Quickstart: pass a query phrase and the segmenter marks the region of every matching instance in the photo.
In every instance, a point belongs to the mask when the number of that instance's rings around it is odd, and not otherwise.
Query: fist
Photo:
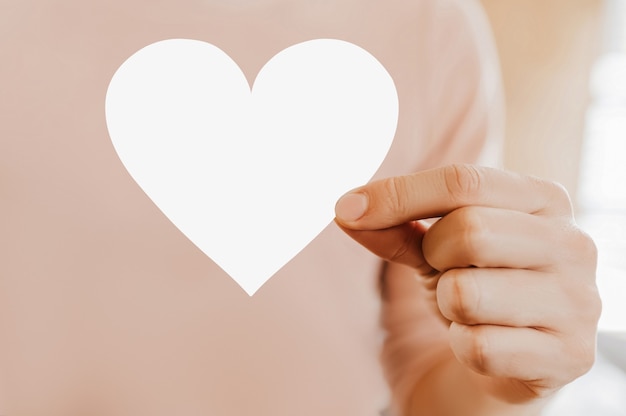
[[[459,361],[474,371],[492,378],[490,388],[499,395],[516,401],[546,396],[586,372],[594,362],[597,324],[602,307],[595,283],[596,249],[592,240],[576,226],[570,200],[564,188],[551,182],[498,170],[467,165],[456,165],[377,181],[349,192],[338,201],[336,208],[336,222],[350,236],[383,259],[411,266],[436,290],[436,302],[441,313],[449,322],[449,345]],[[434,223],[421,220],[437,218]]]

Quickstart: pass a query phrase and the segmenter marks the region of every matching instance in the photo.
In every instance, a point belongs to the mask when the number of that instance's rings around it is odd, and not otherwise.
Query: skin
[[[588,371],[594,362],[596,333],[601,304],[595,282],[597,252],[593,241],[576,226],[567,192],[559,184],[499,170],[467,165],[455,165],[376,181],[348,193],[337,202],[336,223],[350,236],[372,252],[393,264],[387,270],[384,281],[387,315],[392,316],[394,307],[412,308],[415,329],[433,335],[414,342],[410,353],[422,367],[419,375],[404,374],[399,377],[410,380],[406,414],[430,411],[439,415],[537,415],[546,400],[561,387]],[[439,218],[432,225],[420,220]],[[394,330],[392,325],[388,342],[393,342]],[[456,398],[449,400],[451,391]]]

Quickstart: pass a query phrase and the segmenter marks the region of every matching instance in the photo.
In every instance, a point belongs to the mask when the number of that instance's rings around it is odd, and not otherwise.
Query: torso
[[[199,39],[218,45],[238,63],[250,81],[275,53],[298,42],[318,38],[338,38],[364,47],[386,67],[397,85],[400,102],[400,118],[395,142],[377,177],[406,173],[421,166],[431,147],[426,113],[427,73],[428,40],[419,36],[430,2],[401,0],[383,1],[330,0],[223,5],[188,0],[167,2],[114,0],[103,2],[27,0],[13,3],[2,19],[0,86],[2,90],[0,134],[0,233],[0,373],[3,380],[0,413],[27,415],[301,415],[376,415],[388,405],[389,394],[378,357],[382,335],[379,325],[378,260],[330,224],[317,239],[251,298],[162,215],[125,171],[112,146],[106,130],[103,107],[107,85],[118,66],[139,48],[169,37]]]

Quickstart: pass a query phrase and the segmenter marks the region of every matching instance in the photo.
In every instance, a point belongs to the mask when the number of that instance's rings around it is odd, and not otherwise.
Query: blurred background
[[[594,368],[585,376],[565,388],[546,411],[545,416],[609,416],[626,415],[626,0],[481,0],[491,22],[499,51],[505,87],[507,110],[507,124],[504,163],[507,169],[535,175],[560,182],[567,188],[575,204],[579,225],[594,238],[599,250],[598,285],[604,302],[598,344],[598,359]]]

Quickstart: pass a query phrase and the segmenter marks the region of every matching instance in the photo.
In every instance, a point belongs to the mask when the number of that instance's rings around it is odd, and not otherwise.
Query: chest
[[[400,116],[394,144],[378,176],[401,174],[417,167],[428,140],[428,70],[428,39],[423,36],[421,1],[280,2],[253,7],[195,2],[112,1],[95,4],[68,0],[63,2],[24,1],[9,12],[0,46],[6,57],[0,70],[1,88],[0,159],[2,212],[0,249],[5,256],[0,267],[0,345],[5,346],[0,361],[1,371],[13,387],[6,390],[16,402],[37,404],[25,398],[34,397],[50,409],[77,406],[77,398],[110,395],[131,402],[133,386],[145,386],[135,393],[142,403],[178,404],[195,401],[197,408],[246,411],[248,405],[274,415],[278,409],[310,403],[311,414],[334,414],[339,407],[347,414],[367,414],[363,409],[384,407],[384,382],[377,360],[377,294],[375,286],[377,263],[336,231],[326,230],[315,243],[270,282],[274,288],[250,302],[228,279],[167,222],[126,173],[111,145],[104,117],[104,96],[113,73],[126,58],[148,44],[168,38],[189,38],[213,43],[231,56],[251,82],[270,57],[293,44],[317,38],[336,38],[359,45],[381,61],[394,80],[399,96]],[[249,404],[236,399],[242,388],[248,394]],[[159,414],[156,407],[145,414]],[[253,351],[241,345],[257,345]]]

